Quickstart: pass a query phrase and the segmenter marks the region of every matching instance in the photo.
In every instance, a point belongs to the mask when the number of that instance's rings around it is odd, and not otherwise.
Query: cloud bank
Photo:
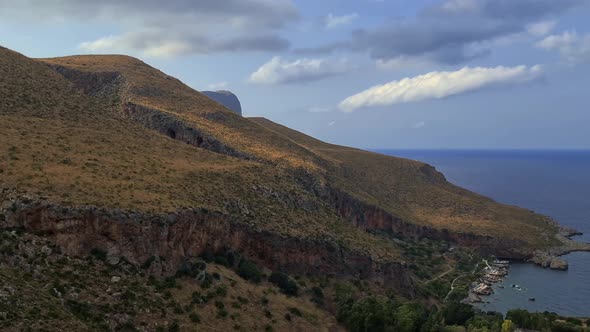
[[[273,57],[270,61],[264,64],[256,71],[250,75],[249,81],[253,83],[273,85],[276,84],[287,84],[300,83],[314,81],[344,73],[349,69],[347,62],[343,60],[337,61],[325,59],[312,59],[304,58],[295,60],[290,62],[282,59],[281,57]]]
[[[581,63],[586,63],[590,62],[590,34],[580,35],[574,31],[572,32],[565,32],[559,35],[552,35],[545,38],[536,45],[539,47],[548,50],[557,51],[565,61],[572,64]]]
[[[334,15],[331,13],[326,16],[325,21],[325,27],[329,29],[344,25],[350,24],[351,23],[356,19],[358,18],[358,14],[355,13],[339,16]]]
[[[472,91],[495,85],[520,83],[529,81],[539,77],[542,71],[541,67],[537,65],[530,68],[525,66],[507,67],[501,66],[488,68],[484,67],[465,67],[456,71],[435,71],[420,76],[410,77],[384,84],[375,86],[345,99],[339,105],[339,109],[345,112],[352,112],[361,108],[379,106],[388,106],[401,103],[414,102],[431,99],[439,99]]]
[[[233,37],[222,40],[215,40],[190,32],[179,35],[169,35],[165,30],[158,30],[154,31],[144,31],[129,33],[117,36],[110,36],[101,38],[94,41],[84,42],[79,45],[79,48],[92,53],[111,52],[123,52],[131,50],[140,52],[146,56],[159,57],[168,57],[192,54],[203,54],[238,51],[279,51],[289,48],[289,43],[287,40],[275,35],[268,35]]]
[[[212,53],[238,51],[277,51],[289,48],[289,41],[280,36],[280,32],[286,25],[299,19],[300,15],[292,0],[198,0],[171,0],[167,1],[147,0],[139,2],[134,0],[106,0],[102,1],[84,0],[0,0],[0,17],[20,17],[34,21],[44,20],[52,22],[80,21],[85,23],[114,24],[122,33],[86,41],[78,46],[83,50],[94,53],[111,52],[137,52],[148,56],[161,57],[200,53]]]
[[[349,39],[309,48],[296,50],[303,54],[327,54],[337,51],[345,51],[368,52],[373,59],[385,62],[391,60],[418,57],[422,59],[443,64],[458,64],[488,55],[493,51],[493,41],[524,33],[543,34],[552,28],[551,23],[554,18],[584,1],[583,0],[447,0],[439,4],[428,6],[412,18],[391,20],[385,24],[375,28],[360,29],[353,32]]]

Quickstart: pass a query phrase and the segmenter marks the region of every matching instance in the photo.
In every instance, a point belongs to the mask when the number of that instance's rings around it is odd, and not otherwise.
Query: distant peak
[[[235,94],[230,91],[226,90],[219,90],[217,91],[200,91],[205,95],[211,99],[231,110],[240,115],[242,115],[242,111],[241,104],[238,98]]]

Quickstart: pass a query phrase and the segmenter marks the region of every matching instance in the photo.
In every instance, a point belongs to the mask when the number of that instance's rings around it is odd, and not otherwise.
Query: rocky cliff
[[[67,208],[29,197],[22,197],[13,191],[5,189],[0,192],[2,199],[0,229],[22,229],[49,239],[68,255],[83,257],[97,249],[107,253],[107,259],[118,262],[122,259],[138,267],[156,256],[156,262],[150,266],[150,272],[157,276],[174,276],[186,259],[199,257],[206,252],[218,253],[231,251],[237,252],[270,269],[301,275],[325,275],[342,279],[357,278],[370,281],[387,288],[393,288],[407,295],[413,296],[413,285],[410,275],[403,264],[378,262],[368,256],[327,241],[315,241],[285,237],[262,230],[257,230],[235,220],[229,215],[202,209],[189,209],[166,215],[156,215],[120,210],[110,210],[89,206]]]
[[[236,95],[229,91],[223,90],[217,91],[201,91],[203,94],[219,103],[238,114],[242,116],[242,110],[240,101]]]
[[[450,184],[436,169],[420,162],[324,143],[265,119],[246,119],[175,79],[135,58],[123,56],[81,56],[35,60],[7,50],[0,51],[0,153],[0,183],[6,190],[0,198],[4,227],[19,227],[51,239],[71,255],[83,256],[96,248],[137,265],[153,257],[163,257],[151,273],[165,276],[174,274],[184,259],[197,256],[206,251],[236,250],[264,267],[298,274],[329,275],[342,279],[361,279],[412,296],[415,292],[414,281],[427,277],[425,272],[416,275],[415,256],[406,256],[414,244],[426,247],[431,254],[440,241],[507,257],[527,257],[536,249],[552,245],[556,228],[543,217],[520,208],[507,206]],[[394,240],[398,238],[411,238],[404,247]]]

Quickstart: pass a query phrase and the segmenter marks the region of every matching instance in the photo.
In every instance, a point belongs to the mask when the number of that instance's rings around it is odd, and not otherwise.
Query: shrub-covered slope
[[[134,58],[119,55],[83,56],[35,60],[6,49],[0,49],[0,184],[4,188],[2,202],[8,225],[46,232],[56,241],[68,246],[73,254],[90,250],[84,243],[101,244],[114,255],[123,251],[129,259],[139,259],[148,254],[138,248],[155,247],[137,235],[129,242],[124,239],[131,232],[161,238],[168,245],[157,247],[170,255],[169,274],[184,256],[198,254],[207,248],[244,250],[262,265],[291,271],[360,276],[406,289],[410,285],[402,248],[391,237],[424,237],[478,247],[507,256],[524,257],[534,248],[551,245],[556,226],[543,217],[519,208],[502,205],[448,183],[440,173],[424,163],[324,143],[264,119],[243,118],[175,79]],[[225,242],[214,240],[224,230],[228,235]],[[137,227],[154,220],[152,229]],[[177,238],[165,235],[171,231],[181,232]]]

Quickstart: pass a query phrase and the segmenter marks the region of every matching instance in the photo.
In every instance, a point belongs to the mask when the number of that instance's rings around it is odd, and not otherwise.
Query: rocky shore
[[[561,245],[547,250],[539,250],[535,251],[529,261],[542,267],[560,270],[568,270],[568,263],[560,257],[569,253],[577,251],[590,251],[590,243],[581,242],[571,239],[574,236],[583,234],[571,228],[560,226],[559,232],[556,236],[561,243]]]

